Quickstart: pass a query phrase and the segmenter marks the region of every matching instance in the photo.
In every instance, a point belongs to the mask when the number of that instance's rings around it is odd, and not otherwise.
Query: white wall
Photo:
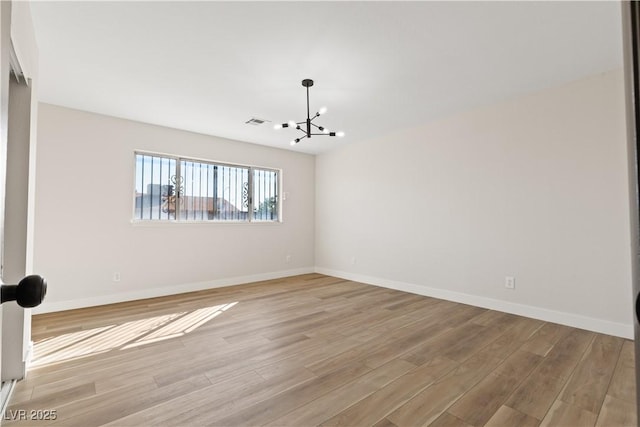
[[[630,256],[625,126],[622,71],[614,71],[463,114],[319,155],[316,162],[316,267],[320,272],[540,318],[632,338]],[[505,276],[516,277],[516,290],[504,289]]]
[[[41,103],[39,112],[34,270],[48,279],[49,286],[47,298],[39,311],[49,311],[173,293],[313,271],[314,263],[314,190],[315,160],[313,156],[104,116]],[[283,191],[289,194],[283,203],[283,224],[167,224],[145,225],[132,224],[134,169],[134,149],[282,169]],[[121,274],[121,282],[112,281],[114,271]],[[286,255],[291,255],[291,262],[285,263]]]

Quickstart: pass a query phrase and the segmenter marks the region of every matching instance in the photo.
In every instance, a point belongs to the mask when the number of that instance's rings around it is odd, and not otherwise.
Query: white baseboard
[[[81,299],[55,302],[45,302],[40,306],[33,309],[33,314],[38,314],[96,306],[122,302],[177,294],[275,279],[316,272],[322,274],[416,294],[500,311],[588,330],[629,339],[634,337],[633,325],[620,323],[564,312],[468,294],[403,282],[319,267],[307,267],[296,269],[228,278],[169,286]]]
[[[30,340],[25,351],[23,361],[25,364],[25,375],[24,377],[26,378],[33,355],[34,343],[32,340]]]
[[[47,302],[47,299],[39,306],[33,309],[33,314],[40,314],[82,308],[104,305],[135,300],[151,298],[190,292],[237,285],[261,281],[281,278],[304,274],[314,273],[315,269],[311,267],[287,270],[213,280],[147,289],[72,300]]]
[[[539,307],[521,304],[452,291],[397,281],[319,267],[315,267],[315,272],[322,274],[373,285],[436,298],[461,303],[518,315],[541,320],[629,339],[634,339],[633,325],[614,322],[570,313],[551,310]]]

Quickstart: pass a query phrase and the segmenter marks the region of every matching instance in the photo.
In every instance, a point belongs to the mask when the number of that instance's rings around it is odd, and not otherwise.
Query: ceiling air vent
[[[266,122],[270,122],[269,120],[257,118],[256,118],[253,117],[244,123],[257,126],[264,124]]]

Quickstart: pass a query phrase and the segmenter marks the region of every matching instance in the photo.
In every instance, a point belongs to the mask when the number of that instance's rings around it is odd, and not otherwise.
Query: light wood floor
[[[634,350],[631,341],[550,323],[314,274],[280,280],[33,317],[33,338],[36,343],[34,367],[16,389],[3,425],[128,426],[167,425],[378,426],[594,426],[635,426]],[[22,416],[27,418],[55,413],[57,420],[11,421]]]

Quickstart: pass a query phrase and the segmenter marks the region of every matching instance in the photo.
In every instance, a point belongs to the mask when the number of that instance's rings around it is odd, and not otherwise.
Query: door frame
[[[5,283],[15,284],[31,273],[29,239],[30,164],[32,149],[31,138],[33,93],[31,81],[25,78],[16,55],[12,55],[9,89],[8,128],[4,223],[4,253],[2,278]],[[31,346],[30,326],[31,309],[26,309],[13,302],[4,304],[1,323],[6,326],[0,338],[2,340],[0,377],[1,381],[22,379],[26,376],[27,362],[30,358]]]
[[[10,56],[9,52],[11,43],[11,11],[12,5],[10,1],[0,1],[0,286],[2,283],[2,274],[4,262],[4,214],[6,171],[6,159],[8,136],[8,119],[9,81],[10,67],[9,62]],[[14,382],[0,386],[0,409],[3,416],[13,388]],[[0,377],[1,375],[1,358],[2,350],[1,346],[2,336],[2,322],[3,312],[2,305],[0,305]]]
[[[3,281],[13,285],[33,270],[33,234],[35,175],[35,155],[37,124],[37,103],[36,99],[38,58],[34,32],[29,3],[1,0],[0,5],[0,285]],[[0,395],[0,416],[4,413],[5,406],[10,397],[10,389],[16,381],[25,378],[31,347],[31,309],[25,310],[14,302],[0,305],[0,379],[6,382]],[[11,77],[11,69],[16,73],[17,78]]]
[[[634,1],[621,1],[622,15],[624,69],[626,112],[629,193],[629,199],[631,239],[632,295],[632,305],[634,324],[635,347],[636,405],[638,420],[640,420],[640,193],[640,175],[639,171],[640,159],[640,30],[640,4]]]

